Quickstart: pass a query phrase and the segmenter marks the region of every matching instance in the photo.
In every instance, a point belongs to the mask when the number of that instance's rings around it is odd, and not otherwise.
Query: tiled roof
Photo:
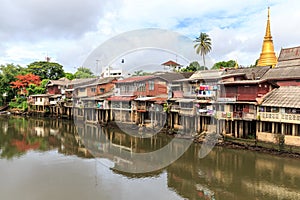
[[[278,62],[277,67],[281,67],[296,66],[300,66],[300,46],[298,47],[297,47],[281,49],[278,59]]]
[[[78,86],[84,84],[89,84],[97,80],[97,78],[85,78],[81,79],[76,79],[70,80],[72,81],[68,84],[72,85],[76,85]]]
[[[264,75],[265,74],[270,70],[270,67],[269,66],[265,67],[258,67],[248,68],[228,69],[223,72],[222,76],[226,76],[227,77],[231,75],[233,76],[238,75],[243,75],[243,73],[247,80],[256,80],[261,79]]]
[[[94,81],[95,82],[89,83],[88,81],[88,84],[84,84],[80,86],[76,87],[79,88],[83,88],[87,87],[92,86],[100,85],[112,82],[114,80],[116,80],[116,78],[112,77],[108,77],[104,78],[99,78]]]
[[[150,79],[155,78],[155,76],[150,75],[148,76],[133,76],[128,78],[124,78],[126,79],[116,81],[116,83],[127,83],[138,82]]]
[[[49,80],[47,84],[47,86],[59,85],[62,86],[66,85],[71,82],[69,79],[66,78],[62,78],[58,80]]]
[[[300,87],[294,86],[284,86],[273,90],[263,97],[262,107],[263,106],[268,106],[281,107],[296,108],[300,108]]]
[[[168,66],[180,66],[180,64],[178,64],[178,63],[171,60],[170,60],[166,62],[161,64],[161,65]]]
[[[298,66],[294,66],[292,67],[287,67],[273,68],[268,71],[263,77],[263,79],[272,80],[290,79],[300,78],[300,67]]]
[[[183,74],[174,72],[160,72],[158,73],[154,73],[153,75],[160,78],[164,79],[168,82],[170,83],[171,82],[175,80],[183,79],[186,77]]]

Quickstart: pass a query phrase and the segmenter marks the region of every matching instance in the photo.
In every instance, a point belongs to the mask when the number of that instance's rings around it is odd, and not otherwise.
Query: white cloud
[[[267,5],[271,4],[271,27],[276,53],[279,54],[280,47],[299,46],[299,31],[297,27],[300,16],[299,10],[300,4],[298,0],[289,0],[285,1],[275,0],[271,2],[256,0],[245,0],[241,1],[233,0],[216,0],[212,1],[196,0],[154,0],[150,1],[132,0],[116,0],[112,1],[102,0],[88,0],[83,2],[78,0],[54,1],[47,0],[43,1],[32,0],[26,1],[18,0],[14,1],[2,0],[0,11],[0,60],[1,64],[9,63],[22,64],[28,64],[36,59],[42,60],[46,52],[55,60],[65,66],[67,71],[74,71],[74,67],[80,66],[88,56],[90,52],[104,41],[123,32],[145,28],[160,28],[175,31],[193,39],[201,32],[207,32],[212,39],[213,50],[209,55],[211,62],[233,59],[237,59],[240,64],[245,65],[253,64],[259,55],[265,30],[267,15]]]

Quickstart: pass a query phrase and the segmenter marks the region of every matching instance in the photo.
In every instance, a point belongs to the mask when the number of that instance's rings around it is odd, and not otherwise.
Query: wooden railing
[[[196,111],[195,113],[196,110],[192,108],[180,108],[179,114],[180,113],[182,115],[190,115],[188,116],[196,115]]]
[[[172,105],[171,108],[171,112],[179,112],[180,110],[180,109],[179,105]]]
[[[251,119],[252,120],[257,119],[256,113],[254,112],[241,112],[243,111],[228,112],[218,111],[217,114],[218,119],[222,119],[239,120],[247,120]]]

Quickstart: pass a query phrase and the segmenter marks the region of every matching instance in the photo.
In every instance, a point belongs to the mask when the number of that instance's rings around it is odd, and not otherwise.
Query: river
[[[76,126],[72,120],[27,118],[19,117],[0,117],[0,197],[4,200],[33,200],[84,199],[92,200],[96,199],[115,200],[123,199],[138,200],[144,200],[209,199],[231,200],[258,199],[272,200],[277,199],[300,199],[300,160],[282,157],[252,151],[230,149],[216,146],[205,156],[199,157],[201,145],[192,143],[182,156],[168,166],[152,171],[146,166],[155,166],[154,162],[156,158],[148,158],[154,160],[142,160],[134,166],[138,169],[149,169],[144,172],[132,173],[116,169],[117,165],[131,163],[119,153],[124,150],[131,153],[145,153],[161,149],[173,140],[173,137],[160,133],[148,138],[138,137],[124,133],[118,129],[114,129],[107,127],[90,126],[83,131],[84,124]],[[117,151],[105,151],[107,144],[114,147]],[[106,143],[98,141],[105,135]],[[100,130],[102,135],[97,134]],[[173,147],[173,151],[178,151]]]

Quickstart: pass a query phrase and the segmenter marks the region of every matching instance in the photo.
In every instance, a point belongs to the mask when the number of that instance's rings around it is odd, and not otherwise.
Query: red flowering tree
[[[40,77],[31,73],[23,75],[17,75],[16,78],[17,80],[10,83],[12,88],[16,88],[21,90],[21,94],[22,92],[26,94],[27,92],[26,88],[31,84],[38,85],[36,86],[40,85],[41,82]]]

